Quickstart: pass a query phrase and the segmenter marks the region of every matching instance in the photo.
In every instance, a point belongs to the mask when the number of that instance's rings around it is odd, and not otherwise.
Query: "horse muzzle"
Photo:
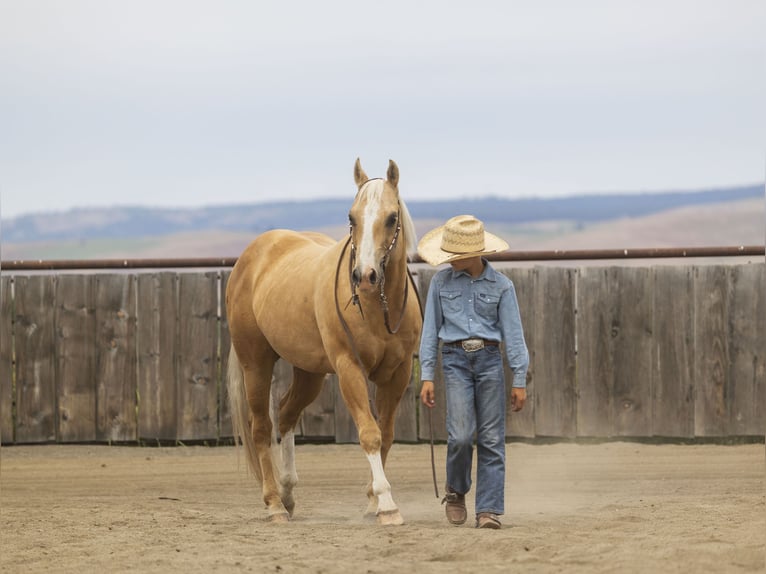
[[[358,287],[361,292],[369,292],[374,290],[379,287],[381,273],[370,266],[363,271],[358,267],[352,271],[352,281],[355,287]]]

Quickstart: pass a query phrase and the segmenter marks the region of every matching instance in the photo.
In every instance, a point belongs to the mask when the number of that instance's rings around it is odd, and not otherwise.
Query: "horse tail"
[[[251,430],[249,407],[246,396],[245,388],[244,373],[233,345],[232,345],[229,352],[227,384],[235,445],[239,446],[240,440],[244,448],[246,460],[250,469],[257,478],[261,481],[262,475]]]

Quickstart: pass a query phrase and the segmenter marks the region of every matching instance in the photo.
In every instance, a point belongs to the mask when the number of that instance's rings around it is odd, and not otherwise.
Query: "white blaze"
[[[358,251],[359,267],[364,270],[370,267],[377,268],[377,262],[375,256],[376,245],[373,234],[373,224],[378,219],[380,210],[381,196],[384,190],[384,182],[380,179],[375,179],[367,183],[364,187],[364,191],[366,202],[362,217],[362,234]]]

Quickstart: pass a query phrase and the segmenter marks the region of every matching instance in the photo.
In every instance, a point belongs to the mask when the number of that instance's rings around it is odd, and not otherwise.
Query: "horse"
[[[294,453],[294,429],[304,409],[318,396],[328,373],[336,373],[340,391],[358,431],[359,443],[368,460],[371,469],[366,516],[376,516],[380,525],[404,524],[384,471],[387,456],[393,443],[395,412],[410,381],[413,358],[423,324],[415,285],[408,269],[408,254],[416,249],[415,226],[398,189],[399,168],[391,159],[384,179],[367,177],[358,158],[353,168],[357,192],[348,214],[349,234],[341,242],[319,233],[277,229],[262,233],[246,248],[233,267],[226,290],[226,307],[231,339],[227,384],[236,444],[241,441],[247,462],[260,484],[270,522],[288,522],[293,516],[295,505],[293,490],[298,481]],[[278,413],[270,412],[272,375],[276,361],[281,358],[293,365],[293,379],[278,405]],[[374,402],[370,400],[367,380],[374,382]]]

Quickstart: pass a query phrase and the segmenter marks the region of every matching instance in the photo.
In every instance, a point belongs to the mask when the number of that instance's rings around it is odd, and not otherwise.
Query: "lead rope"
[[[428,410],[429,427],[430,441],[430,448],[431,462],[432,472],[434,491],[436,498],[439,499],[439,493],[437,483],[436,471],[435,467],[434,448],[434,438],[432,418],[432,408],[427,406]]]
[[[439,493],[436,474],[435,464],[434,445],[433,418],[431,407],[427,407],[428,416],[429,432],[430,453],[432,473],[435,497],[439,500]],[[408,266],[407,270],[409,279],[412,283],[413,289],[417,300],[422,319],[424,314],[421,298],[413,277]]]

